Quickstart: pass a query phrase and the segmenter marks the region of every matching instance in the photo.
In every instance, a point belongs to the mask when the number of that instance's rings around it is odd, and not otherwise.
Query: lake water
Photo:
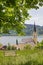
[[[31,36],[1,36],[0,39],[0,43],[5,44],[9,44],[7,43],[14,44],[16,43],[16,38],[20,44],[21,42],[22,44],[22,39],[28,39],[33,37]],[[43,40],[43,36],[38,36],[38,41],[42,41]]]

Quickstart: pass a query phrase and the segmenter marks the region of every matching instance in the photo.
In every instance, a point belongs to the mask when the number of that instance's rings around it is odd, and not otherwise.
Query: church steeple
[[[34,32],[36,32],[36,26],[34,21]]]
[[[34,26],[33,37],[34,43],[37,44],[37,34],[35,22],[34,21]]]

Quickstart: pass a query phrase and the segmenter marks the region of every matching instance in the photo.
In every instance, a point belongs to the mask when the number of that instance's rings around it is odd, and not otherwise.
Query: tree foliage
[[[41,7],[43,4],[43,0],[0,0],[0,32],[2,32],[6,33],[10,30],[13,29],[19,33],[21,32],[24,27],[24,21],[28,18],[30,17],[28,11],[29,10],[32,8],[38,9],[40,4]],[[38,4],[38,5],[37,6],[37,4]]]

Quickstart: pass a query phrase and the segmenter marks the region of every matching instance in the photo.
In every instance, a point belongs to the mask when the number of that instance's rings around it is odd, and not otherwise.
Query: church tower
[[[37,43],[37,37],[36,26],[34,21],[34,27],[33,36],[33,40],[36,45]]]

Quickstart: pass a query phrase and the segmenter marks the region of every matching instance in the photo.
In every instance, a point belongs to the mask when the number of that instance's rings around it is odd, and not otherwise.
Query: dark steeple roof
[[[34,32],[36,32],[36,26],[34,21]]]

